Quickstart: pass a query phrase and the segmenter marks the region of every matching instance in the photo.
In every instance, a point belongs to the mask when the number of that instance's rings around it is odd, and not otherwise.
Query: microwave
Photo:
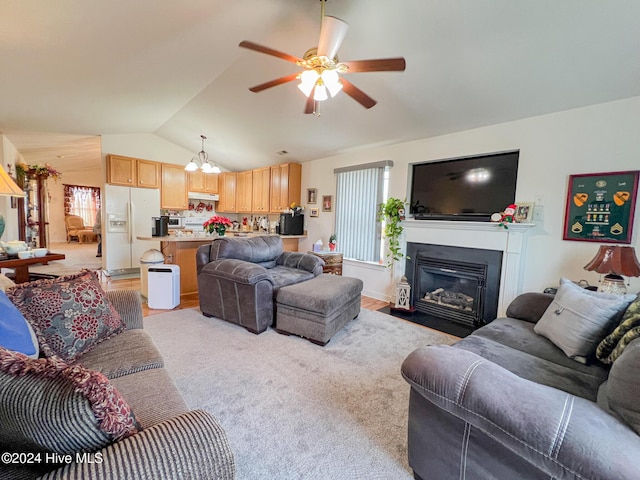
[[[181,229],[185,228],[185,217],[181,216],[169,216],[168,219],[168,228],[171,229]]]

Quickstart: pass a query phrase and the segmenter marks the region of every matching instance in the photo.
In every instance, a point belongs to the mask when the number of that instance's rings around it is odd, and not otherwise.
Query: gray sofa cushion
[[[164,368],[147,370],[116,378],[111,381],[136,414],[136,419],[140,424],[144,428],[161,423],[182,414],[187,413],[189,409],[175,385]]]
[[[266,268],[272,268],[276,265],[276,261],[283,251],[283,245],[281,239],[278,235],[266,235],[246,238],[226,237],[218,238],[212,242],[210,253],[210,261],[221,259],[235,259],[242,260],[260,265]]]
[[[273,285],[275,291],[281,287],[300,283],[314,278],[314,274],[304,270],[283,266],[277,266],[268,270],[268,273],[271,278]]]
[[[113,337],[107,342],[103,342],[82,357],[78,363],[89,369],[100,372],[110,379],[145,370],[164,367],[163,360],[152,339],[146,331],[138,329],[123,332]]]
[[[532,324],[514,319],[498,319],[455,344],[454,347],[475,353],[525,379],[562,390],[580,397],[596,401],[598,388],[607,376],[607,368],[600,365],[582,365],[568,358],[548,340],[535,334],[531,329]],[[524,338],[520,340],[511,337],[516,332]],[[488,333],[483,331],[492,328]]]

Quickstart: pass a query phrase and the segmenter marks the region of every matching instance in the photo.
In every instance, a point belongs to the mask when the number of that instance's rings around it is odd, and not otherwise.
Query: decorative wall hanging
[[[630,244],[632,237],[632,231],[640,170],[617,172],[570,175],[567,193],[563,239],[570,240]]]

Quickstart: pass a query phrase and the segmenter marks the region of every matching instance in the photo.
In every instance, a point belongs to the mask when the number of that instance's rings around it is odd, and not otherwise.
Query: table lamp
[[[5,196],[24,197],[25,195],[24,191],[20,188],[0,165],[0,195]],[[5,225],[5,221],[4,216],[0,214],[0,239],[4,233]]]
[[[596,256],[583,268],[588,271],[595,271],[606,276],[601,281],[598,291],[617,294],[622,294],[626,293],[623,276],[630,277],[640,277],[640,264],[635,254],[634,247],[604,245],[599,248]]]

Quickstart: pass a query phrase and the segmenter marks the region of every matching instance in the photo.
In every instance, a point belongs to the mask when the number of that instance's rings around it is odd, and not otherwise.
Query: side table
[[[325,273],[342,276],[343,257],[343,253],[337,252],[315,252],[309,251],[308,253],[315,255],[319,257],[324,260],[325,264],[323,268],[323,273]]]

